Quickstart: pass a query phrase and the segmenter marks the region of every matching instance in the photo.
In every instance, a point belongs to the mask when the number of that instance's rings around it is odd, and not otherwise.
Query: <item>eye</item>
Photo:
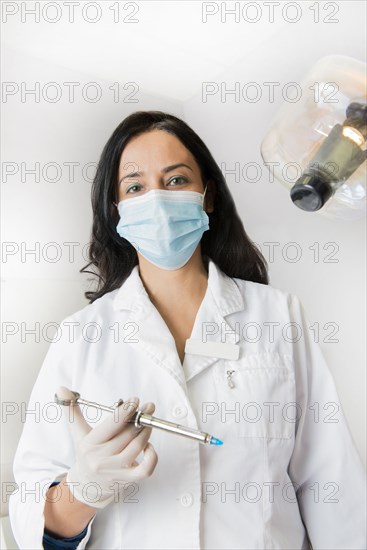
[[[177,177],[173,177],[168,183],[170,184],[175,180],[180,180],[184,183],[186,183],[188,181],[187,178],[186,178],[182,176],[175,176]],[[178,185],[180,185],[179,183]]]
[[[135,184],[131,186],[126,190],[126,193],[130,193],[131,190],[139,188],[138,190],[142,189],[140,184]],[[132,191],[135,192],[137,191]]]

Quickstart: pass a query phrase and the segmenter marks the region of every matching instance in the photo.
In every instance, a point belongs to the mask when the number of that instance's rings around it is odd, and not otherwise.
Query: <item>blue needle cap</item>
[[[213,445],[223,445],[223,443],[220,439],[216,438],[213,435],[210,440],[210,444]]]

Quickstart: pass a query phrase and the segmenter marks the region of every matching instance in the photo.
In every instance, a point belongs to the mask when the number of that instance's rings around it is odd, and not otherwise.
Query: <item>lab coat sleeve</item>
[[[34,385],[22,419],[24,426],[16,451],[13,463],[13,473],[17,487],[9,500],[9,516],[14,537],[20,549],[42,549],[45,522],[44,513],[45,500],[47,491],[52,482],[62,478],[75,461],[75,452],[72,438],[60,406],[54,402],[54,395],[59,384],[73,389],[73,370],[78,360],[78,344],[71,331],[73,320],[71,316],[60,323],[60,329],[50,345]],[[84,549],[91,535],[91,528],[96,515],[90,521],[86,535],[79,543],[78,550]]]
[[[366,513],[366,474],[349,429],[339,398],[334,381],[320,346],[315,340],[302,304],[297,296],[290,294],[290,311],[293,323],[297,323],[298,340],[292,344],[294,357],[298,414],[297,415],[295,444],[288,470],[289,476],[295,488],[299,507],[313,549],[363,549],[367,548],[365,527]],[[354,365],[346,365],[352,376]]]
[[[62,550],[60,549],[76,550],[80,542],[85,536],[87,532],[88,526],[83,529],[83,531],[73,537],[63,537],[57,536],[50,532],[49,530],[45,529],[43,537],[43,542],[44,550]],[[61,483],[57,481],[52,483],[50,487]]]

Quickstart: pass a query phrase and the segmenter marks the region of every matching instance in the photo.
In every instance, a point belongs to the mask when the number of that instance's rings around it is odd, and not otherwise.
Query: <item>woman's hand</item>
[[[77,402],[69,406],[74,408],[69,411],[69,425],[76,449],[76,461],[67,474],[65,481],[68,485],[70,492],[80,501],[92,507],[103,508],[113,501],[115,496],[124,488],[124,484],[145,478],[153,474],[158,458],[153,446],[148,441],[151,434],[152,428],[136,428],[133,423],[128,422],[137,410],[139,405],[139,399],[135,397],[127,400],[117,408],[115,412],[98,425],[93,430],[85,420]],[[148,414],[152,414],[155,409],[154,403],[147,403],[141,410]],[[139,464],[135,458],[143,451],[144,455],[142,460]],[[63,388],[64,395],[67,388]]]

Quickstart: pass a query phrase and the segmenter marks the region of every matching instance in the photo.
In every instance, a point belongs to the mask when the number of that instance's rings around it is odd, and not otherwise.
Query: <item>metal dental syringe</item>
[[[221,440],[207,433],[185,426],[177,424],[161,419],[155,417],[138,410],[131,418],[128,422],[133,423],[137,427],[147,427],[156,428],[185,437],[199,441],[201,443],[214,445],[218,446],[224,444]],[[70,390],[75,395],[74,399],[61,399],[55,392],[55,402],[63,406],[69,406],[76,403],[113,413],[116,411],[117,407],[125,402],[121,399],[112,407],[90,401],[80,398],[80,394],[78,392]]]

